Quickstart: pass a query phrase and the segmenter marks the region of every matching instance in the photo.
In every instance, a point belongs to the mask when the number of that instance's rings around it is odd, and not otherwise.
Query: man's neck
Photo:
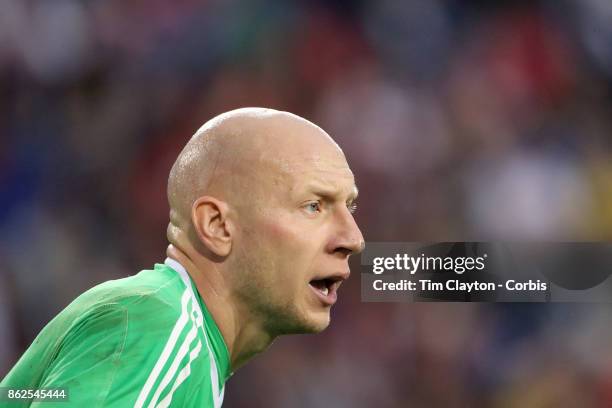
[[[270,345],[274,338],[263,329],[263,325],[252,316],[252,311],[247,309],[241,304],[233,299],[231,292],[225,283],[215,264],[200,256],[190,256],[184,251],[171,244],[167,249],[167,256],[178,262],[186,269],[219,329],[223,337],[230,356],[231,371],[233,372],[244,364],[251,358],[263,351]]]

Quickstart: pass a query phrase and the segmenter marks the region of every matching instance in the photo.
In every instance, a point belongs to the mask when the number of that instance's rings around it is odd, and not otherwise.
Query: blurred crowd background
[[[355,173],[361,196],[356,217],[367,241],[536,240],[592,241],[612,239],[612,2],[604,0],[493,1],[429,0],[425,1],[117,0],[4,0],[0,2],[0,377],[4,376],[42,327],[77,295],[100,282],[133,274],[165,259],[167,212],[165,189],[169,168],[187,139],[204,122],[222,111],[245,106],[265,106],[298,113],[324,127],[342,146]],[[269,351],[235,374],[227,385],[226,407],[612,407],[612,309],[606,304],[361,304],[358,275],[343,289],[329,329],[321,335],[280,338]]]

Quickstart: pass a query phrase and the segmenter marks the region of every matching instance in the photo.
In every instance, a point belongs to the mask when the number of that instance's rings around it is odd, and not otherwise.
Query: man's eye
[[[321,212],[321,206],[320,202],[316,201],[308,203],[307,203],[305,207],[308,212],[312,213],[316,213]]]
[[[357,209],[357,204],[355,203],[349,203],[348,202],[347,207],[350,213],[355,213],[355,212]]]

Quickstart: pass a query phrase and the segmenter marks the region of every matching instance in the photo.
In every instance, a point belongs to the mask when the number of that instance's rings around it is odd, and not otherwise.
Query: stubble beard
[[[252,318],[260,321],[263,329],[273,338],[281,335],[294,334],[317,333],[325,329],[329,324],[329,315],[325,322],[321,322],[314,316],[312,311],[303,310],[306,293],[310,288],[294,293],[283,293],[277,282],[272,281],[277,274],[270,273],[276,266],[271,257],[261,256],[250,256],[247,252],[243,252],[235,264],[236,271],[235,292],[239,300],[244,306],[244,310],[248,310]],[[290,273],[290,270],[283,273]]]

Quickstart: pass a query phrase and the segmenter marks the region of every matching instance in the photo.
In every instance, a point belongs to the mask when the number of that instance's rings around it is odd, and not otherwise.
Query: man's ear
[[[228,221],[228,217],[229,208],[227,203],[210,196],[202,196],[195,201],[192,207],[192,221],[198,237],[205,247],[217,256],[224,257],[230,253],[232,241],[232,233],[231,222]]]

